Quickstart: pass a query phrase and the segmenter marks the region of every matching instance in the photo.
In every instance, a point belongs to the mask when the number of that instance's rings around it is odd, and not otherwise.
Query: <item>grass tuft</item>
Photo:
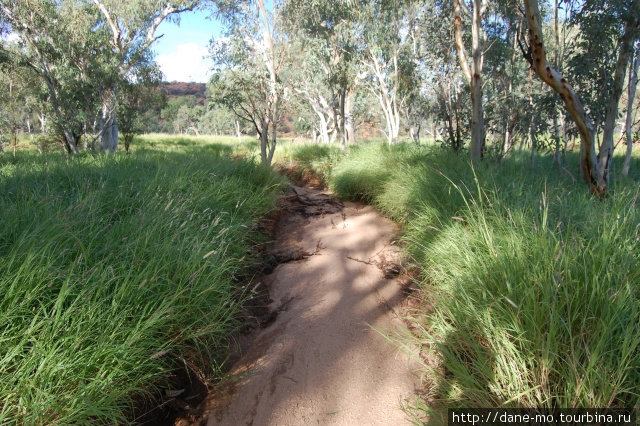
[[[254,230],[258,219],[272,209],[282,181],[275,173],[249,160],[230,160],[227,145],[208,144],[200,147],[188,141],[169,150],[155,150],[147,144],[130,155],[120,154],[110,157],[84,154],[68,158],[61,154],[19,153],[18,157],[0,156],[0,258],[0,311],[0,424],[126,423],[136,401],[153,398],[170,373],[174,360],[201,354],[197,360],[203,370],[214,376],[225,347],[225,339],[235,326],[242,290],[233,279],[255,261],[250,248],[262,240]],[[165,139],[161,143],[171,145],[173,141]]]
[[[431,315],[418,314],[421,326],[416,338],[438,360],[437,367],[425,366],[427,396],[417,408],[431,415],[434,420],[446,421],[446,407],[637,407],[640,402],[640,215],[637,206],[640,195],[636,177],[618,180],[605,201],[590,196],[585,185],[575,182],[569,172],[555,169],[550,158],[539,157],[535,171],[527,167],[527,156],[513,156],[500,164],[487,160],[474,169],[464,157],[437,148],[385,147],[374,144],[350,150],[330,171],[330,186],[342,197],[371,202],[388,215],[403,224],[408,250],[422,269],[421,291],[435,310]],[[569,157],[569,164],[578,164],[577,158]]]

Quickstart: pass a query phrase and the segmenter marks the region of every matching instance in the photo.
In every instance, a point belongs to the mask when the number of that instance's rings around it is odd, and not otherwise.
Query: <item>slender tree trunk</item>
[[[566,153],[568,144],[567,129],[567,122],[563,113],[559,113],[560,119],[561,132],[562,146],[562,150],[561,154],[562,158],[562,164],[566,164]]]
[[[130,146],[132,141],[133,141],[134,135],[131,133],[127,133],[122,137],[124,138],[125,152],[128,153],[129,153]]]
[[[355,130],[353,117],[354,99],[354,87],[348,88],[346,93],[344,115],[346,138],[348,144],[355,144]]]
[[[339,148],[343,151],[345,148],[346,134],[345,127],[346,129],[345,120],[345,114],[346,92],[346,88],[341,88],[339,96],[339,124],[337,127],[339,138]]]
[[[633,107],[638,80],[638,74],[640,66],[640,48],[638,48],[635,55],[630,65],[629,76],[628,95],[626,116],[625,125],[625,133],[627,145],[625,160],[622,172],[623,176],[627,176],[630,168],[633,145],[632,128],[632,123]]]
[[[554,67],[559,70],[559,53],[560,47],[559,24],[559,16],[558,12],[559,8],[558,0],[555,0],[554,5],[554,39],[555,43],[554,58]],[[554,132],[555,148],[554,161],[557,166],[560,167],[562,163],[560,155],[560,142],[558,120],[558,111],[554,106],[553,111],[553,124]]]
[[[235,120],[235,128],[236,134],[238,141],[239,142],[241,143],[242,141],[240,129],[240,125],[239,120]]]
[[[267,120],[262,119],[260,123],[260,129],[258,129],[258,136],[260,141],[261,163],[266,165],[270,165],[268,162],[268,147],[269,139],[268,134],[269,130]]]
[[[434,146],[439,136],[438,130],[437,121],[434,119],[432,123],[433,130]]]
[[[484,55],[481,44],[483,36],[482,29],[482,21],[487,5],[487,0],[474,0],[474,4],[473,11],[469,13],[463,0],[454,0],[454,19],[456,47],[460,64],[471,89],[472,111],[471,134],[471,160],[475,162],[479,161],[483,155],[485,139],[485,134],[482,97],[482,74]],[[462,31],[462,10],[471,15],[472,25],[472,56],[471,67],[469,67],[466,50],[464,46]]]
[[[261,136],[265,139],[260,141],[265,151],[262,159],[264,164],[270,165],[274,154],[277,138],[277,125],[279,110],[279,98],[276,65],[275,50],[272,30],[267,11],[264,4],[264,0],[257,0],[258,11],[261,16],[263,28],[262,29],[266,49],[264,57],[265,64],[269,73],[269,87],[270,85],[268,104],[266,115],[267,120],[266,127],[271,126],[271,140],[269,140],[268,132],[264,127]],[[274,15],[277,12],[273,10]]]
[[[32,129],[30,122],[30,118],[27,116],[25,120],[25,126],[26,124],[28,134],[30,138],[30,140],[32,143],[34,138],[33,134]]]
[[[534,68],[539,77],[559,94],[563,100],[578,129],[581,139],[580,162],[583,175],[593,193],[598,194],[606,192],[607,186],[601,175],[595,151],[595,134],[593,125],[577,95],[569,83],[555,70],[548,64],[544,47],[538,4],[537,0],[524,0],[526,15],[529,25],[529,34]]]
[[[373,93],[378,99],[384,114],[387,130],[386,134],[388,143],[390,146],[396,142],[399,135],[400,116],[397,104],[397,82],[394,82],[393,89],[390,90],[386,80],[386,75],[382,67],[380,60],[374,52],[370,50],[370,56],[372,61],[370,66],[374,73],[378,84],[377,91],[372,89]],[[394,75],[398,76],[397,63],[397,52],[394,52],[393,63]]]
[[[533,71],[529,68],[529,102],[530,112],[531,112],[528,130],[528,140],[530,144],[531,148],[530,167],[533,168],[535,167],[535,157],[537,149],[537,140],[535,136],[536,115],[534,112],[533,89]]]
[[[603,128],[603,138],[599,154],[599,166],[603,181],[608,184],[610,180],[610,170],[614,148],[613,140],[615,128],[615,124],[618,116],[618,106],[623,89],[627,66],[633,49],[633,43],[636,37],[638,22],[632,19],[633,22],[626,22],[624,33],[621,39],[616,67],[613,79],[613,87],[606,110],[605,120]],[[639,3],[637,0],[632,3]]]
[[[478,162],[483,156],[485,139],[482,96],[482,83],[480,74],[476,74],[472,77],[471,84],[472,116],[471,129],[471,155],[472,161]]]

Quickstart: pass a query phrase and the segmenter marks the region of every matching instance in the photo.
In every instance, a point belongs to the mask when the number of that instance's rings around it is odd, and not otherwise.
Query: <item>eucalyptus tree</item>
[[[421,107],[421,84],[418,69],[418,55],[420,40],[418,40],[416,28],[419,16],[423,9],[421,3],[410,0],[395,1],[391,0],[385,0],[376,2],[362,2],[358,15],[360,28],[358,32],[362,49],[362,62],[368,74],[367,87],[378,102],[383,113],[386,129],[385,133],[389,144],[397,142],[402,127],[401,119],[407,116],[412,132],[412,136],[416,134],[419,111]]]
[[[471,7],[466,4],[466,0],[453,0],[454,14],[455,43],[461,68],[470,88],[472,105],[471,130],[471,158],[473,162],[482,159],[485,139],[485,129],[483,108],[482,79],[482,74],[484,63],[484,43],[485,35],[483,27],[483,18],[488,8],[488,0],[473,0]],[[463,17],[471,21],[471,61],[467,52],[463,32]]]
[[[77,142],[79,135],[91,130],[101,151],[111,153],[117,149],[118,133],[116,113],[121,86],[127,81],[134,81],[141,68],[148,64],[149,47],[159,38],[155,34],[159,24],[169,17],[197,6],[197,0],[153,0],[126,2],[115,0],[0,0],[0,9],[11,29],[19,38],[21,60],[42,77],[49,91],[49,99],[55,113],[56,123],[64,137],[67,150],[72,153],[78,152]]]
[[[25,69],[10,61],[0,61],[0,152],[2,152],[4,143],[9,141],[13,146],[13,151],[15,156],[17,141],[17,133],[23,126],[28,117],[28,111],[24,104],[25,99],[29,96],[28,92],[29,88],[25,79]]]
[[[360,8],[357,2],[346,0],[331,2],[320,0],[287,0],[283,10],[284,21],[289,34],[298,39],[298,43],[303,52],[301,56],[303,81],[296,85],[295,91],[306,98],[319,120],[320,137],[322,141],[337,139],[343,149],[346,142],[355,143],[355,130],[353,113],[356,89],[364,77],[360,67],[360,48],[357,37]]]
[[[118,139],[117,117],[116,113],[122,81],[133,78],[138,68],[144,65],[151,45],[161,36],[156,35],[157,28],[165,19],[183,12],[194,9],[198,4],[199,0],[152,0],[125,2],[118,0],[92,0],[90,4],[94,5],[99,11],[101,18],[98,25],[108,30],[109,34],[109,45],[112,51],[111,60],[108,65],[111,69],[112,78],[102,80],[98,87],[98,91],[101,102],[101,111],[98,132],[99,140],[98,147],[102,152],[113,153],[117,149]]]
[[[627,106],[625,124],[625,135],[627,146],[624,165],[623,164],[622,175],[627,176],[629,171],[633,147],[632,128],[633,107],[638,81],[638,73],[640,66],[640,46],[635,46],[635,54],[630,62],[629,75]]]
[[[297,78],[292,81],[293,92],[309,107],[312,113],[313,131],[314,140],[318,139],[322,143],[333,143],[338,137],[339,130],[337,124],[344,119],[339,114],[339,108],[334,108],[335,103],[333,95],[337,93],[336,89],[332,90],[325,72],[318,72],[323,69],[323,62],[321,56],[317,54],[322,48],[321,41],[308,39],[295,41],[291,51],[297,51],[292,59],[298,64]]]
[[[15,59],[29,68],[41,77],[47,88],[49,102],[53,110],[55,125],[63,136],[67,151],[75,154],[78,150],[77,143],[85,122],[89,119],[88,113],[95,108],[96,98],[91,82],[105,78],[104,60],[110,53],[103,48],[104,32],[92,30],[96,23],[96,14],[89,9],[78,7],[77,2],[63,0],[56,2],[44,0],[1,0],[0,5],[5,20],[10,26],[12,32],[18,36],[18,48],[11,52]]]
[[[616,121],[618,117],[618,106],[622,92],[628,64],[633,52],[633,47],[639,35],[640,23],[640,0],[628,0],[608,2],[600,0],[587,2],[580,16],[585,15],[587,7],[599,17],[612,17],[618,22],[613,26],[624,27],[617,38],[617,57],[613,73],[609,78],[609,83],[608,97],[603,128],[603,137],[599,154],[600,170],[603,179],[607,184],[610,179],[611,162],[615,145],[613,141]]]
[[[595,148],[595,128],[580,99],[569,82],[552,67],[547,60],[547,55],[543,39],[542,26],[538,4],[538,0],[524,0],[525,14],[528,23],[530,44],[529,48],[531,64],[538,76],[555,91],[560,95],[569,113],[575,122],[581,139],[580,160],[580,166],[584,177],[593,193],[598,194],[604,193],[607,188],[607,183],[601,174]]]
[[[283,69],[287,59],[285,39],[279,29],[280,24],[279,11],[281,5],[275,1],[270,4],[268,9],[263,0],[252,2],[215,1],[215,10],[218,16],[224,19],[229,25],[227,36],[223,39],[211,41],[211,55],[216,65],[217,73],[213,75],[209,83],[209,91],[212,102],[223,105],[231,110],[241,119],[252,123],[260,139],[262,164],[270,165],[275,151],[277,140],[277,127],[282,115],[281,102],[284,96]]]
[[[441,137],[443,144],[448,146],[455,151],[462,150],[468,131],[467,118],[469,114],[468,103],[464,101],[468,96],[468,90],[456,58],[457,54],[451,27],[451,17],[453,12],[452,3],[447,1],[428,1],[423,4],[423,10],[417,17],[415,28],[417,38],[423,40],[418,46],[416,58],[419,66],[420,84],[430,105],[432,126],[432,134],[434,139]]]
[[[396,1],[382,1],[378,2],[364,2],[361,24],[363,28],[360,32],[363,38],[364,62],[371,76],[369,87],[371,92],[378,101],[384,115],[386,126],[386,136],[389,144],[395,143],[399,137],[401,115],[399,94],[400,72],[399,63],[400,50],[406,40],[407,32],[401,33],[400,27],[404,17]]]
[[[157,65],[150,65],[144,68],[144,73],[139,74],[136,82],[124,81],[120,89],[120,101],[117,108],[117,119],[119,130],[123,137],[125,151],[128,152],[133,139],[136,134],[152,131],[144,120],[144,115],[151,113],[155,108],[159,108],[165,103],[165,94],[158,89],[160,83],[162,79],[162,73]]]
[[[238,118],[253,123],[260,140],[262,164],[270,165],[275,151],[277,140],[277,127],[282,115],[281,104],[284,94],[284,86],[281,81],[284,64],[286,60],[286,43],[280,28],[280,10],[282,6],[279,1],[275,0],[268,4],[261,0],[238,2],[230,0],[216,0],[211,2],[215,14],[229,25],[226,39],[211,41],[211,53],[218,72],[210,79],[209,88],[213,101],[231,109]]]
[[[640,15],[640,0],[594,0],[574,5],[571,23],[576,30],[576,36],[572,43],[574,52],[570,62],[572,75],[576,82],[576,90],[590,107],[590,113],[598,135],[602,129],[602,140],[598,157],[599,161],[599,168],[605,182],[610,181],[610,168],[614,145],[613,139],[618,115],[618,107],[622,93],[629,61],[633,53],[633,46],[639,35]]]

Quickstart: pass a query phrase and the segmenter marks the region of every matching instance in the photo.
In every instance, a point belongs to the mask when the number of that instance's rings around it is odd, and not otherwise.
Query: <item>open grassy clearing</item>
[[[446,407],[637,407],[640,401],[640,214],[637,207],[640,198],[639,177],[640,161],[635,157],[631,179],[617,179],[607,200],[591,197],[582,181],[577,184],[568,172],[555,169],[549,157],[539,157],[535,171],[528,168],[529,156],[513,156],[500,165],[487,160],[474,171],[464,156],[435,148],[420,149],[407,145],[391,148],[375,144],[350,149],[330,170],[329,184],[341,197],[368,201],[402,224],[409,252],[422,268],[421,292],[435,310],[432,315],[416,312],[421,327],[416,338],[426,347],[431,347],[439,360],[438,369],[425,365],[427,395],[423,405],[416,407],[446,422]],[[618,156],[613,170],[620,170],[622,158]],[[572,154],[568,164],[578,164]]]
[[[218,372],[216,363],[224,353],[225,339],[236,324],[235,318],[243,292],[233,279],[257,260],[252,257],[252,246],[261,242],[255,226],[259,218],[271,210],[282,183],[280,176],[250,160],[230,160],[228,146],[214,143],[175,145],[167,138],[163,147],[136,149],[131,155],[119,154],[113,157],[82,155],[69,158],[59,153],[41,155],[29,151],[0,155],[0,259],[0,291],[2,295],[0,324],[0,424],[125,423],[133,406],[153,397],[177,362],[188,362],[214,377]]]

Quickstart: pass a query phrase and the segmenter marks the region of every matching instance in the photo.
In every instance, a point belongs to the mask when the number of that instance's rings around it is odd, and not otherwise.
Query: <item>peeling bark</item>
[[[529,26],[529,35],[534,69],[541,79],[560,95],[569,113],[575,122],[581,139],[580,160],[580,166],[585,180],[594,194],[604,194],[607,189],[607,184],[603,179],[600,172],[595,150],[595,133],[593,125],[577,95],[570,84],[555,70],[548,63],[544,46],[538,4],[537,0],[524,0],[526,15]]]

